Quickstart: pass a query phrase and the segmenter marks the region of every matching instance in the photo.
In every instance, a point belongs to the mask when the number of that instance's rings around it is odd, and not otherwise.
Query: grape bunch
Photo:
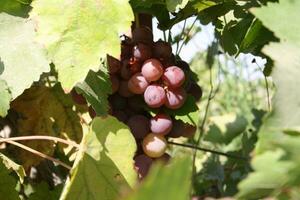
[[[121,45],[121,56],[117,58],[107,55],[107,61],[108,69],[112,86],[112,93],[109,97],[110,113],[118,119],[128,125],[137,143],[138,149],[134,158],[135,162],[135,168],[138,173],[140,179],[146,176],[151,164],[159,160],[166,163],[170,159],[170,155],[166,153],[167,147],[167,139],[170,137],[192,137],[196,130],[196,127],[178,120],[164,112],[164,108],[174,110],[181,108],[184,104],[189,94],[199,100],[202,94],[202,90],[190,76],[191,72],[188,64],[180,59],[176,59],[174,55],[170,44],[161,40],[154,42],[152,32],[148,27],[139,27],[132,30],[132,37],[122,36]],[[90,106],[89,112],[92,118],[97,115]],[[157,111],[154,116],[150,115],[151,108]],[[77,98],[79,103],[83,103],[84,99]]]

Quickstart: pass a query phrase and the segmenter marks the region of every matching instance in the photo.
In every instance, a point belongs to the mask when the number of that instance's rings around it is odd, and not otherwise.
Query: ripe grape
[[[165,152],[167,148],[167,142],[165,138],[163,136],[151,133],[144,138],[144,139],[142,143],[143,149],[145,154],[150,157],[155,158],[157,158],[163,155]]]
[[[142,179],[147,175],[150,168],[153,162],[152,158],[149,157],[144,154],[143,154],[136,156],[134,159],[135,163],[134,161],[134,167],[138,174],[138,178],[141,180]]]
[[[149,119],[142,115],[135,115],[131,117],[130,117],[127,123],[133,135],[136,139],[141,139],[145,137],[150,131],[149,123]]]
[[[178,88],[176,89],[168,89],[168,91],[166,93],[166,99],[165,106],[168,108],[173,109],[177,109],[181,107],[185,102],[187,94],[183,88]]]
[[[136,112],[140,112],[144,111],[144,109],[146,105],[144,101],[142,96],[140,95],[136,95],[134,96],[129,98],[128,101],[128,105],[130,109]]]
[[[112,74],[118,72],[121,67],[121,63],[118,59],[113,57],[109,55],[107,55],[107,57],[108,71]]]
[[[72,89],[71,92],[71,96],[74,102],[80,105],[84,105],[87,104],[86,100],[83,95],[77,93],[75,89]]]
[[[183,70],[176,66],[172,66],[167,68],[166,68],[163,74],[162,79],[165,85],[166,85],[170,88],[177,88],[181,86],[184,83],[185,79],[185,75],[183,71]]]
[[[122,97],[129,97],[134,95],[128,88],[128,81],[120,81],[120,84],[118,92]]]
[[[152,51],[150,46],[140,43],[139,43],[133,47],[133,55],[135,59],[141,62],[142,62],[150,58],[151,58],[152,55]]]
[[[165,135],[169,133],[171,131],[172,127],[172,121],[171,117],[165,114],[161,113],[157,114],[157,115],[150,119],[150,128],[152,133],[156,134]]]
[[[153,48],[153,53],[155,58],[161,58],[166,59],[170,57],[172,53],[172,49],[170,44],[167,42],[161,41],[163,40],[158,40],[158,41],[154,43]]]
[[[182,136],[185,137],[189,137],[187,138],[193,137],[196,131],[196,127],[190,124],[184,122],[180,120],[175,120],[177,121],[173,121],[173,127],[169,134],[168,133],[168,137],[177,138]]]
[[[138,43],[142,42],[140,43],[147,43],[149,44],[153,42],[153,35],[151,29],[150,29],[147,27],[139,27],[135,29],[134,29],[132,33],[132,37],[134,42]]]
[[[110,77],[111,82],[112,86],[111,85],[112,89],[112,94],[116,92],[117,90],[118,92],[119,86],[119,80],[117,76],[113,74],[111,74]]]
[[[140,72],[142,64],[140,64],[142,63],[138,61],[134,58],[131,58],[129,61],[130,66],[130,70],[132,74],[134,74],[138,72]]]
[[[127,104],[127,99],[116,93],[117,94],[114,94],[110,96],[109,97],[108,99],[111,104],[113,108],[113,109],[118,110],[124,110],[122,109],[126,108]]]
[[[122,66],[120,70],[120,74],[121,76],[124,80],[128,80],[132,75],[132,73],[130,69],[129,59],[127,59],[122,62]]]
[[[163,105],[166,101],[166,95],[164,90],[161,86],[157,85],[149,85],[146,89],[144,93],[144,99],[148,106],[153,108],[157,108]]]
[[[128,117],[124,111],[118,110],[114,110],[116,111],[113,111],[112,115],[118,119],[120,121],[124,123],[126,123],[128,119]]]
[[[155,59],[149,59],[145,61],[142,67],[141,72],[146,79],[146,80],[150,82],[155,81],[157,81],[162,76],[163,72],[163,67],[159,60]]]
[[[149,84],[148,83],[144,76],[140,73],[137,73],[133,75],[128,82],[128,87],[131,92],[135,94],[140,94],[144,93],[144,92]]]
[[[165,164],[166,164],[170,161],[171,157],[169,154],[165,153],[160,157],[156,158],[155,161],[155,162],[159,161],[157,162],[161,162]]]

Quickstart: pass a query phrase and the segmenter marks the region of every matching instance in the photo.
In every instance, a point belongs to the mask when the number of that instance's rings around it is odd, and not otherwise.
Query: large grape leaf
[[[29,12],[31,8],[30,6],[31,0],[22,0],[22,2],[17,0],[1,0],[0,8],[0,12],[5,12],[11,15],[23,17],[27,17]]]
[[[139,188],[133,193],[125,199],[128,200],[144,200],[163,199],[182,200],[189,199],[189,195],[191,180],[191,176],[192,162],[187,158],[182,158],[173,161],[169,166],[160,166],[162,165],[155,166],[151,169],[149,173]]]
[[[100,57],[104,58],[107,53],[114,56],[119,56],[120,50],[120,43],[118,35],[130,28],[131,22],[134,18],[128,1],[124,0],[115,1],[105,0],[53,0],[49,1],[39,0],[35,0],[32,4],[33,9],[30,14],[31,18],[36,20],[37,24],[38,40],[46,46],[49,55],[55,65],[58,72],[58,78],[65,90],[69,90],[78,82],[83,81],[90,69],[97,71],[100,65]]]
[[[90,71],[87,76],[84,82],[79,83],[76,85],[76,89],[79,93],[83,94],[87,101],[89,102],[99,116],[100,115],[107,114],[108,108],[108,99],[107,101],[108,96],[111,92],[111,84],[109,80],[109,76],[101,71],[99,72]]]
[[[3,64],[2,68],[3,68],[0,72],[0,79],[5,81],[11,93],[13,99],[19,95],[35,81],[39,80],[40,74],[46,72],[50,70],[49,64],[45,54],[43,50],[35,41],[35,34],[34,25],[32,21],[17,17],[11,16],[5,13],[0,13],[0,53],[1,61]]]
[[[20,199],[18,193],[15,189],[17,181],[15,180],[13,176],[10,176],[10,172],[2,162],[0,162],[0,196],[1,198],[5,197],[5,200],[18,200]]]
[[[169,11],[172,12],[173,12],[179,9],[183,9],[186,6],[189,1],[190,0],[166,0],[166,5]]]
[[[97,117],[92,122],[89,133],[85,134],[81,144],[81,148],[78,154],[69,179],[66,184],[61,197],[61,200],[76,199],[93,200],[102,199],[115,199],[119,196],[120,189],[129,188],[133,186],[137,177],[133,167],[133,158],[136,148],[136,143],[128,128],[114,117],[108,116],[109,117],[101,118]]]
[[[82,135],[82,129],[79,118],[72,108],[74,106],[70,96],[65,94],[64,93],[59,85],[58,85],[53,88],[49,88],[44,86],[34,86],[27,90],[20,96],[11,103],[11,108],[19,114],[20,118],[17,119],[18,135],[44,135],[60,137],[69,140],[80,142]],[[49,155],[53,154],[55,145],[51,142],[47,141],[24,141],[24,144]],[[18,149],[17,157],[21,160],[25,169],[33,165],[36,165],[43,159],[25,151]],[[69,153],[71,149],[69,146],[63,145],[59,145],[60,149],[63,149],[65,154]]]
[[[21,183],[23,183],[24,179],[25,175],[26,176],[24,168],[20,165],[19,165],[12,160],[6,156],[4,154],[0,153],[0,158],[2,161],[2,162],[8,170],[12,170],[15,171],[19,178]]]
[[[12,98],[8,88],[5,81],[1,80],[0,81],[0,98],[1,96],[0,101],[0,116],[4,117],[5,116],[7,115],[7,110],[9,109],[9,105],[11,98]]]
[[[59,199],[62,189],[62,184],[57,186],[55,186],[55,188],[51,190],[46,182],[42,182],[34,187],[34,192],[29,196],[29,200],[55,200]]]

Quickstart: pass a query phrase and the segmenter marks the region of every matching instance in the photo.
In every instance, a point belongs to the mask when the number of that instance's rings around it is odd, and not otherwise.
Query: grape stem
[[[71,170],[71,166],[70,166],[63,162],[59,160],[47,155],[36,150],[22,144],[14,141],[6,141],[6,142],[16,146],[32,153],[43,158],[47,159],[60,165],[68,169],[69,170]]]
[[[224,156],[243,160],[248,160],[249,158],[241,156],[230,154],[226,154],[228,153],[221,152],[214,150],[203,148],[190,144],[186,144],[178,143],[170,141],[167,142],[170,144],[180,146],[193,149],[211,153]]]
[[[50,136],[38,135],[34,135],[36,136],[24,136],[16,137],[4,138],[0,138],[0,144],[3,143],[9,143],[11,141],[17,141],[34,140],[47,140],[57,142],[63,143],[71,146],[78,149],[80,148],[80,145],[72,141],[69,141],[61,138]]]

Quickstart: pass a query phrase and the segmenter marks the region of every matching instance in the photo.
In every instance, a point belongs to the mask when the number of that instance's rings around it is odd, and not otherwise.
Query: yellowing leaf
[[[95,118],[92,123],[89,133],[85,134],[81,144],[81,149],[77,156],[74,166],[71,172],[71,176],[66,184],[60,199],[65,200],[81,199],[84,200],[109,199],[116,199],[120,193],[120,189],[127,189],[133,186],[137,177],[133,167],[133,158],[136,148],[136,144],[134,139],[128,128],[122,123],[115,118],[110,116],[105,118]]]
[[[37,31],[39,36],[39,41],[43,43],[48,50],[49,55],[58,70],[58,77],[61,82],[64,89],[69,90],[78,82],[83,81],[90,69],[97,71],[100,65],[100,57],[104,58],[107,53],[116,56],[120,54],[120,47],[119,34],[129,28],[133,19],[133,15],[128,1],[124,0],[113,1],[109,0],[53,0],[49,1],[41,0],[35,0],[32,4],[33,9],[30,15],[31,18],[36,20],[38,25]]]
[[[60,137],[68,140],[72,140],[79,142],[82,134],[82,130],[79,119],[75,112],[72,109],[72,103],[70,97],[66,96],[58,86],[54,88],[50,88],[43,86],[36,86],[38,87],[33,87],[27,90],[15,100],[11,104],[13,110],[15,110],[21,117],[17,120],[18,132],[19,135],[44,135]],[[53,143],[48,141],[26,141],[25,144],[39,151],[50,155],[53,154],[54,148],[55,147]],[[37,157],[28,152],[21,150],[18,156],[22,161],[25,169],[30,166],[38,164],[42,158]]]

